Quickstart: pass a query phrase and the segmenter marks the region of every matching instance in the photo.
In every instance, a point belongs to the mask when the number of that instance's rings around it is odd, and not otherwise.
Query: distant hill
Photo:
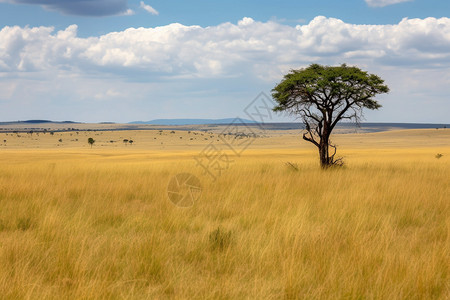
[[[29,123],[34,124],[47,123],[51,123],[54,121],[46,120],[27,120],[25,121],[19,121],[16,123]]]
[[[227,118],[223,119],[158,119],[150,121],[138,121],[128,123],[130,124],[140,124],[161,125],[196,125],[219,124],[228,124],[232,123],[235,119],[236,118]],[[257,123],[256,122],[249,120],[244,119],[240,119],[240,122],[251,124]]]
[[[76,124],[79,122],[69,121],[60,121],[42,120],[26,120],[24,121],[20,121],[4,122],[0,122],[0,124],[43,124],[47,123],[64,124]]]

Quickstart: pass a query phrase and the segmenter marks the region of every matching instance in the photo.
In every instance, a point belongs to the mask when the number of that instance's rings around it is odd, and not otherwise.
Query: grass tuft
[[[210,231],[209,237],[209,241],[210,249],[213,250],[217,250],[221,251],[227,248],[231,245],[232,239],[232,233],[231,231],[227,231],[218,227],[218,228],[211,232]]]

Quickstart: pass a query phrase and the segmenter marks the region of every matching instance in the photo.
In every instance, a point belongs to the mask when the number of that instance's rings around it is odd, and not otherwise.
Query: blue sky
[[[0,121],[34,119],[71,120],[87,122],[113,121],[118,122],[164,118],[219,118],[245,116],[243,110],[261,91],[268,94],[289,69],[304,67],[312,63],[335,65],[345,63],[357,65],[384,78],[391,89],[391,94],[378,97],[384,108],[366,113],[366,120],[372,122],[409,122],[450,123],[450,18],[450,0],[386,0],[250,1],[157,1],[97,0],[93,1],[19,0],[0,0]]]

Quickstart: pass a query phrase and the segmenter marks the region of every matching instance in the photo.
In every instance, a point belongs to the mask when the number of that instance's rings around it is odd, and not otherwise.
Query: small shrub
[[[0,232],[6,230],[7,228],[6,224],[5,223],[1,218],[0,221]]]
[[[94,139],[90,137],[89,139],[88,137],[88,143],[91,147],[92,149],[92,147],[95,142],[95,140]]]
[[[345,165],[345,163],[343,159],[345,158],[341,157],[335,160],[333,160],[333,162],[331,166],[334,167],[344,167]]]
[[[19,218],[17,224],[17,229],[24,231],[25,231],[31,228],[32,224],[31,219],[29,218]]]
[[[437,153],[435,157],[437,159],[441,159],[439,158],[443,157],[443,154],[439,153]]]
[[[209,241],[211,250],[217,250],[221,251],[229,247],[232,241],[232,235],[231,231],[226,231],[218,227],[216,230],[212,231],[209,235]]]

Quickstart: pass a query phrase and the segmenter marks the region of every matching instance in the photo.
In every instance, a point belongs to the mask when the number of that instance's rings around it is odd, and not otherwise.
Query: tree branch
[[[316,142],[313,137],[311,133],[311,132],[308,131],[308,132],[310,135],[310,137],[305,136],[308,134],[306,133],[303,134],[303,139],[312,143],[317,147],[319,148],[320,147],[319,143]]]

